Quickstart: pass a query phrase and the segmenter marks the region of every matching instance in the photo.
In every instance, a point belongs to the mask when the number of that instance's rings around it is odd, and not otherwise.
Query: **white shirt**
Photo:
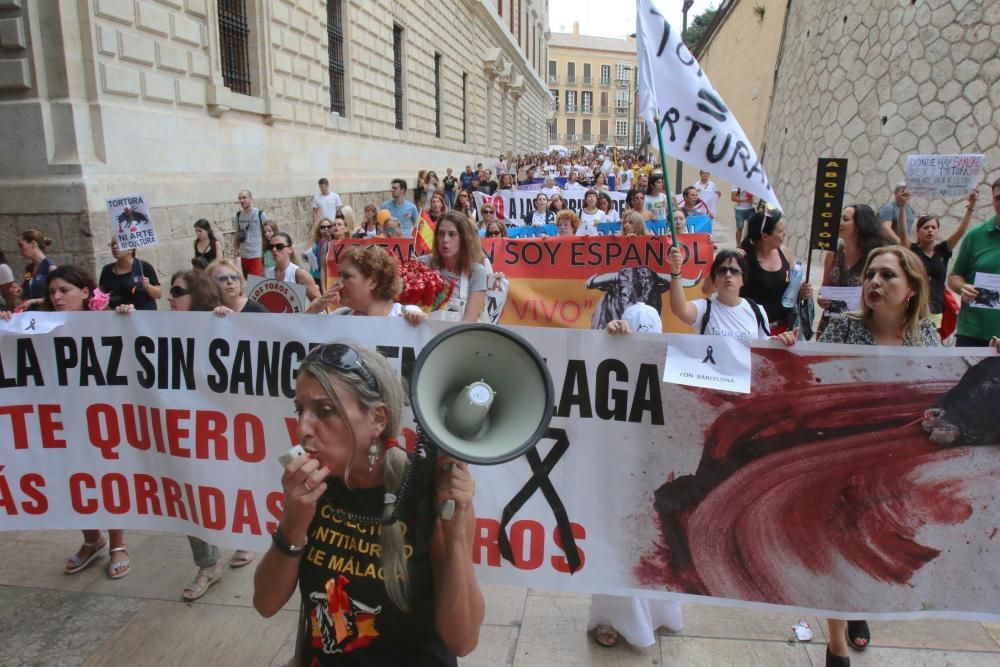
[[[341,199],[338,194],[331,192],[327,195],[323,195],[318,193],[313,197],[312,208],[318,210],[318,219],[321,220],[325,218],[332,222],[336,216],[336,209],[342,206]]]
[[[706,191],[719,191],[713,181],[709,181],[703,184],[700,180],[692,184],[699,192]]]
[[[705,331],[705,335],[727,336],[748,339],[765,339],[769,338],[768,334],[764,331],[760,327],[749,302],[741,297],[739,305],[733,307],[725,305],[718,301],[717,296],[713,296],[708,325]],[[692,302],[696,306],[697,314],[694,322],[691,327],[693,332],[697,334],[701,333],[702,320],[707,306],[707,299],[698,299]],[[758,303],[757,307],[766,323],[767,318]]]
[[[574,182],[568,181],[565,188],[567,190],[572,190],[585,189],[578,181]]]
[[[751,194],[748,201],[743,198],[750,193],[734,186],[730,191],[738,194],[740,201],[734,204],[734,209],[739,210],[744,210],[753,208],[753,197]]]
[[[561,194],[562,190],[557,186],[551,187],[543,187],[538,191],[544,194],[550,198],[555,194]]]
[[[596,224],[607,222],[607,217],[605,213],[599,209],[595,209],[594,213],[588,213],[584,210],[580,211],[579,215],[581,223],[577,231],[577,235],[596,235],[598,232]],[[585,227],[588,231],[584,232]]]

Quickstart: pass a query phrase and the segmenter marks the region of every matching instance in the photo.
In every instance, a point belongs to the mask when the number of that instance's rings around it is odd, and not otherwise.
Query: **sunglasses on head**
[[[270,250],[273,251],[280,251],[285,249],[289,247],[289,246],[281,243],[277,243],[275,244],[271,244],[270,246]]]
[[[343,372],[351,372],[360,377],[373,392],[379,393],[379,387],[377,381],[362,357],[355,349],[345,344],[335,343],[314,348],[307,356],[305,361],[317,361],[322,364]]]
[[[226,274],[222,275],[217,275],[213,277],[217,282],[221,283],[236,282],[240,282],[240,276],[236,274]]]
[[[191,294],[191,290],[177,285],[173,285],[170,289],[169,293],[171,298],[178,298],[189,295]]]

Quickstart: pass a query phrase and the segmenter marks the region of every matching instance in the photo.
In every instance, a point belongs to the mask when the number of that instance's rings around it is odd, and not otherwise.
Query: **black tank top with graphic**
[[[404,525],[410,589],[410,611],[404,614],[391,601],[384,586],[379,539],[381,527],[354,523],[334,515],[333,508],[365,516],[380,515],[384,504],[384,488],[349,490],[340,479],[331,478],[309,530],[309,542],[299,568],[299,586],[304,608],[304,626],[300,628],[300,665],[309,667],[331,665],[395,666],[400,665],[457,665],[456,658],[448,650],[435,629],[435,597],[430,558],[430,545],[436,518],[434,499],[434,459],[433,454],[417,465],[412,490],[402,505],[400,518]]]

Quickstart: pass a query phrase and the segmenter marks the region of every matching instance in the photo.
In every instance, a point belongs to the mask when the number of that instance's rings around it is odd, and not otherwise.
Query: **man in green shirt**
[[[963,241],[949,279],[949,287],[960,294],[963,303],[958,319],[956,345],[962,347],[980,347],[990,345],[992,337],[1000,336],[1000,308],[978,308],[971,305],[981,292],[973,286],[977,281],[977,274],[983,273],[1000,275],[1000,189],[1000,178],[992,183],[992,203],[995,214],[991,219],[971,230]]]

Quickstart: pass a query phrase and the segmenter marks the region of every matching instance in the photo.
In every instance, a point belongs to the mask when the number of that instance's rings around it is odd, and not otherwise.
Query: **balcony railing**
[[[566,136],[565,134],[567,143],[572,143],[577,141],[578,139],[578,135],[574,133],[567,133]]]
[[[617,106],[615,111],[617,115],[621,116],[628,115],[630,109],[626,106]]]
[[[593,111],[592,106],[588,105],[583,105],[581,108],[581,113],[585,114],[589,114],[593,113]]]
[[[582,84],[588,86],[592,84],[592,77],[588,76],[584,76],[582,79]]]
[[[569,113],[575,113],[577,109],[577,105],[568,103],[566,105],[566,112]]]
[[[628,135],[615,135],[615,143],[619,145],[628,145]]]
[[[611,83],[610,79],[601,78],[600,83],[601,87],[609,87]]]
[[[558,112],[560,108],[560,106],[558,102],[553,100],[552,105],[552,111],[554,112]]]
[[[599,135],[599,143],[604,143],[604,144],[608,143],[609,139],[610,139],[610,135],[606,134],[603,134]]]
[[[581,142],[587,144],[592,143],[592,135],[590,134],[584,133],[586,134],[581,135]]]
[[[575,84],[576,82],[576,76],[574,75],[567,75],[566,80],[568,85],[569,84]]]
[[[610,107],[605,105],[600,107],[600,114],[605,115],[610,114]]]
[[[554,74],[549,74],[548,77],[548,82],[551,83],[555,84],[559,83],[559,76]]]
[[[628,79],[624,79],[620,78],[618,79],[617,80],[617,86],[620,88],[628,88],[630,84],[630,80]]]

